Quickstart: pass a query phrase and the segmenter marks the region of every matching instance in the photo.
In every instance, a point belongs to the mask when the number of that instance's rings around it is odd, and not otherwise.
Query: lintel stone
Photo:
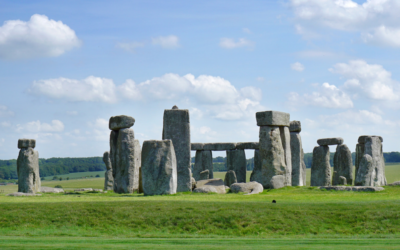
[[[290,114],[288,113],[277,111],[265,111],[261,112],[257,112],[256,115],[257,125],[260,126],[289,126],[290,124]]]
[[[337,138],[325,138],[317,140],[317,143],[321,146],[335,145],[339,145],[343,144],[344,140],[341,138],[339,137],[335,137]]]
[[[236,143],[205,143],[203,149],[204,150],[218,151],[222,151],[231,150],[236,148]]]
[[[191,143],[191,149],[192,151],[203,150],[204,146],[204,143]]]
[[[291,121],[290,124],[289,128],[290,132],[301,132],[301,122],[299,121]]]
[[[368,137],[377,137],[379,138],[381,142],[383,142],[383,138],[380,136],[370,135],[372,136],[365,135],[363,135],[358,138],[358,143],[363,144],[365,144],[365,139]]]
[[[112,116],[109,121],[109,129],[112,130],[117,130],[125,128],[129,128],[133,126],[135,122],[135,120],[133,117],[124,115],[120,115],[118,116]]]
[[[35,148],[36,142],[36,140],[34,139],[19,139],[18,142],[18,147],[19,149],[26,148],[32,147],[30,148]]]
[[[259,142],[239,142],[237,143],[236,144],[236,149],[259,149]]]

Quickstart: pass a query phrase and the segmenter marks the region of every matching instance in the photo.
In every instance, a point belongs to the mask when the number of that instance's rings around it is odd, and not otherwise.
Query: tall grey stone
[[[225,187],[226,186],[230,187],[232,184],[237,183],[237,180],[235,172],[236,171],[230,170],[228,172],[227,170],[224,180]]]
[[[34,150],[35,144],[35,140],[25,139],[20,139],[18,142],[18,147],[20,148],[19,155],[17,161],[18,186],[18,192],[25,193],[30,193],[35,194],[36,192],[40,192],[41,184],[40,176],[39,171],[39,156],[38,151]]]
[[[304,161],[304,155],[302,146],[302,142],[300,134],[301,129],[301,125],[299,121],[292,121],[290,124],[290,136],[291,150],[292,172],[292,186],[306,186],[306,167]]]
[[[382,186],[387,185],[385,174],[385,164],[383,156],[382,144],[383,140],[381,136],[364,136],[363,141],[359,140],[359,144],[364,147],[364,154],[360,160],[358,170],[356,174],[356,178],[355,183],[356,186]]]
[[[332,185],[342,185],[343,182],[342,182],[340,177],[345,177],[347,184],[352,185],[353,183],[353,167],[351,151],[349,149],[346,144],[337,145],[333,163],[335,165],[334,166],[332,182]]]
[[[107,150],[103,155],[103,162],[104,162],[106,166],[105,179],[104,189],[105,191],[109,190],[113,190],[113,182],[114,184],[113,178],[113,174],[111,162],[110,158],[110,154]]]
[[[209,170],[208,169],[201,172],[200,173],[200,179],[198,180],[205,180],[210,179],[209,176]]]
[[[245,151],[242,149],[238,149],[234,150],[227,150],[226,153],[226,157],[227,161],[226,162],[228,172],[229,170],[233,170],[235,172],[236,176],[238,182],[246,182],[246,160]]]
[[[167,139],[171,139],[174,145],[177,163],[177,171],[178,179],[177,186],[178,184],[177,191],[182,192],[191,191],[192,184],[191,183],[191,155],[190,126],[189,111],[186,109],[179,109],[167,109],[164,111],[163,124],[163,140]]]
[[[250,176],[250,180],[252,181],[258,173],[261,173],[261,168],[262,170],[260,155],[259,149],[255,149],[257,150],[254,150],[254,167],[252,172]]]
[[[142,157],[142,169],[141,167],[142,175],[143,191],[145,195],[151,195],[174,194],[177,192],[177,161],[172,140],[164,140],[160,141],[156,140],[149,140],[143,142]]]
[[[325,145],[324,146],[320,146],[314,147],[312,160],[311,175],[311,186],[330,186],[331,184],[331,172],[330,161],[329,163],[330,156],[329,147]]]
[[[200,180],[200,172],[204,171],[205,170],[209,170],[209,178],[212,179],[214,178],[213,173],[213,166],[212,151],[206,150],[197,150],[196,152],[195,159],[195,163],[193,169],[193,176],[195,180]]]

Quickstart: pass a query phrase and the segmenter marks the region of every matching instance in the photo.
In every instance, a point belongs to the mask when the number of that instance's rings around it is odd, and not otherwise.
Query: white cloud
[[[304,65],[300,64],[302,63],[297,62],[292,64],[291,65],[291,69],[296,71],[301,72],[305,69]]]
[[[229,38],[221,38],[219,43],[220,47],[227,49],[232,49],[242,47],[251,47],[255,44],[254,43],[244,38],[239,38],[238,41],[233,40],[235,39]]]
[[[342,56],[328,51],[313,50],[309,50],[307,51],[301,51],[297,53],[298,56],[306,58],[331,58],[340,56]]]
[[[17,124],[16,129],[17,132],[28,133],[38,133],[57,132],[62,132],[64,129],[64,125],[61,121],[57,120],[52,120],[51,124],[45,123],[43,123],[38,120],[36,121],[29,122],[23,125]]]
[[[168,36],[161,36],[156,38],[152,38],[152,44],[161,46],[162,48],[169,49],[174,49],[179,47],[180,46],[178,37],[174,35],[170,35]]]
[[[13,116],[14,114],[14,112],[10,111],[7,106],[1,105],[0,106],[0,117]]]
[[[316,84],[317,91],[315,91],[310,94],[305,94],[302,96],[295,92],[290,93],[288,98],[291,106],[296,107],[299,105],[307,105],[320,107],[333,108],[353,108],[353,102],[349,96],[334,85],[330,85],[329,83],[324,83],[321,86]]]
[[[398,14],[400,11],[400,1],[396,0],[368,0],[361,4],[348,0],[290,0],[290,5],[293,9],[296,20],[296,28],[299,34],[307,34],[322,27],[327,27],[336,30],[357,32],[362,35],[364,42],[376,44],[386,46],[400,47],[400,43],[396,39],[399,35],[400,24],[398,21]]]
[[[40,57],[53,57],[62,55],[67,51],[80,46],[81,43],[72,29],[60,21],[50,20],[44,15],[34,14],[27,22],[19,20],[10,20],[5,22],[4,25],[0,27],[0,58],[7,59],[20,59]]]
[[[256,80],[260,82],[263,82],[265,80],[264,77],[257,77]]]
[[[116,101],[116,95],[115,91],[116,87],[111,79],[90,76],[85,79],[81,80],[70,79],[66,78],[62,78],[43,80],[33,82],[32,86],[28,89],[28,93],[36,95],[41,95],[56,99],[64,99],[70,101],[99,101],[103,102],[112,103]]]
[[[109,141],[110,132],[109,127],[109,121],[105,119],[99,118],[93,122],[89,122],[88,125],[91,129],[91,130],[88,134],[93,136],[96,141]]]
[[[247,28],[243,28],[242,30],[243,32],[248,34],[252,34],[251,30]]]
[[[3,122],[2,123],[1,121],[0,126],[5,127],[11,127],[11,123],[7,121]]]
[[[120,42],[116,44],[116,47],[132,53],[134,53],[135,52],[137,48],[144,47],[144,43],[138,42],[134,42],[126,43]]]
[[[347,79],[343,88],[358,95],[364,95],[371,99],[387,101],[399,100],[400,90],[399,83],[391,78],[391,73],[384,69],[381,65],[375,64],[368,64],[362,60],[354,60],[347,63],[339,63],[333,66],[333,67],[330,71],[338,74]]]

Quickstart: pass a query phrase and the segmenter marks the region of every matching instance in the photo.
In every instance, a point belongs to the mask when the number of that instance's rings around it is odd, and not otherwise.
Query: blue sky
[[[99,156],[108,149],[108,120],[110,116],[123,114],[133,116],[136,120],[134,127],[136,138],[142,142],[149,139],[161,139],[163,110],[175,105],[190,110],[192,142],[226,142],[259,141],[254,112],[268,110],[289,111],[292,120],[300,120],[302,124],[302,138],[305,152],[311,152],[319,138],[340,136],[353,151],[359,135],[367,134],[384,136],[384,151],[399,151],[399,142],[400,59],[400,2],[393,0],[352,1],[348,0],[303,0],[263,1],[117,1],[0,1],[0,159],[16,159],[18,138],[37,138],[37,149],[42,158]]]

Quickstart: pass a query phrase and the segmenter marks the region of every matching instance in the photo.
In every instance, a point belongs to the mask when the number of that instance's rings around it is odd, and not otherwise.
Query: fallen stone
[[[225,176],[224,181],[225,186],[228,186],[228,189],[232,184],[237,183],[237,180],[235,172],[236,171],[230,170],[228,171],[227,171]]]
[[[192,151],[203,150],[204,146],[204,143],[191,143],[191,149]]]
[[[343,177],[347,180],[347,184],[352,185],[353,185],[353,165],[351,152],[347,146],[347,145],[343,144],[337,146],[333,162],[334,167],[333,171],[332,185],[339,185],[342,183],[339,177]]]
[[[346,177],[340,176],[339,179],[339,184],[337,185],[347,185],[347,181]]]
[[[26,148],[21,148],[19,154],[17,161],[18,186],[18,192],[25,193],[34,193],[39,192],[41,185],[39,170],[39,156],[38,152],[31,147]]]
[[[100,192],[100,193],[104,191],[101,189],[93,189],[93,192]]]
[[[199,187],[194,189],[193,192],[198,193],[218,193],[217,189],[215,187],[211,186],[205,186],[203,187]]]
[[[322,146],[335,145],[339,145],[343,144],[344,140],[342,138],[338,137],[336,138],[330,138],[318,139],[317,141],[318,145]]]
[[[311,172],[311,186],[330,186],[331,184],[331,169],[329,159],[330,161],[330,156],[329,147],[327,146],[316,146],[318,147],[314,147],[313,154]]]
[[[5,196],[17,196],[15,197],[22,196],[42,196],[42,194],[27,193],[19,192],[16,192],[8,194]]]
[[[257,194],[263,192],[263,187],[260,183],[256,182],[250,182],[248,183],[235,183],[230,186],[230,188],[231,192],[236,193],[243,192],[243,193],[251,195],[252,194]]]
[[[236,149],[257,149],[258,151],[259,147],[259,142],[239,142],[237,143],[236,144]]]
[[[388,185],[391,186],[400,186],[400,181],[395,181],[397,182],[394,182]]]
[[[190,130],[190,126],[189,111],[186,109],[164,109],[163,126],[163,133],[162,140],[170,139],[172,140],[175,154],[176,154],[177,173],[177,192],[182,192],[191,191],[191,179],[192,175],[191,168],[191,151]]]
[[[18,147],[19,149],[26,148],[32,147],[30,148],[35,148],[36,142],[36,140],[34,139],[19,139],[18,142]]]
[[[226,166],[228,171],[231,170],[235,171],[236,177],[238,182],[246,182],[246,175],[247,171],[246,166],[246,160],[245,151],[242,149],[238,149],[234,150],[227,150],[226,153]]]
[[[205,150],[218,151],[222,151],[231,150],[236,148],[236,143],[205,143],[203,149]]]
[[[197,186],[196,185],[196,181],[192,176],[192,192]]]
[[[108,151],[103,154],[103,162],[105,163],[106,167],[105,177],[104,190],[113,190],[113,185],[114,181],[112,167],[110,158],[110,154]]]
[[[152,195],[175,194],[177,191],[177,161],[172,140],[164,140],[160,141],[154,140],[143,141],[142,158],[142,178],[144,195]],[[192,185],[190,180],[190,185]]]
[[[43,186],[41,187],[39,192],[44,193],[63,193],[65,192],[64,189],[60,188],[56,188],[46,187]]]
[[[290,124],[290,115],[291,114],[278,111],[265,111],[261,112],[257,112],[256,115],[257,125],[260,126],[289,126]]]
[[[292,186],[305,186],[306,184],[306,166],[304,160],[304,156],[301,137],[299,132],[290,132],[291,157],[292,165]]]
[[[78,189],[75,189],[74,192],[92,192],[93,190],[93,188],[82,188]]]
[[[301,132],[301,122],[299,121],[290,121],[289,130],[291,132]]]
[[[200,174],[202,171],[207,170],[209,171],[209,178],[212,179],[213,177],[213,166],[212,151],[206,150],[197,150],[196,152],[195,159],[195,163],[193,169],[193,176],[195,180],[199,180],[201,179]]]
[[[222,179],[207,179],[209,180],[205,180],[197,181],[196,186],[198,187],[194,190],[205,187],[213,187],[216,191],[216,193],[223,194],[227,193],[226,192],[224,182],[223,183]]]
[[[120,115],[118,116],[114,116],[110,118],[109,123],[109,129],[112,130],[119,130],[125,128],[129,128],[133,126],[135,122],[135,120],[133,117],[124,115]]]
[[[205,171],[200,172],[200,176],[199,180],[205,180],[209,179],[209,170],[203,170]]]
[[[358,186],[322,186],[318,188],[321,189],[331,190],[342,191],[365,191],[369,192],[382,191],[385,189],[381,187],[365,186],[360,187]]]

